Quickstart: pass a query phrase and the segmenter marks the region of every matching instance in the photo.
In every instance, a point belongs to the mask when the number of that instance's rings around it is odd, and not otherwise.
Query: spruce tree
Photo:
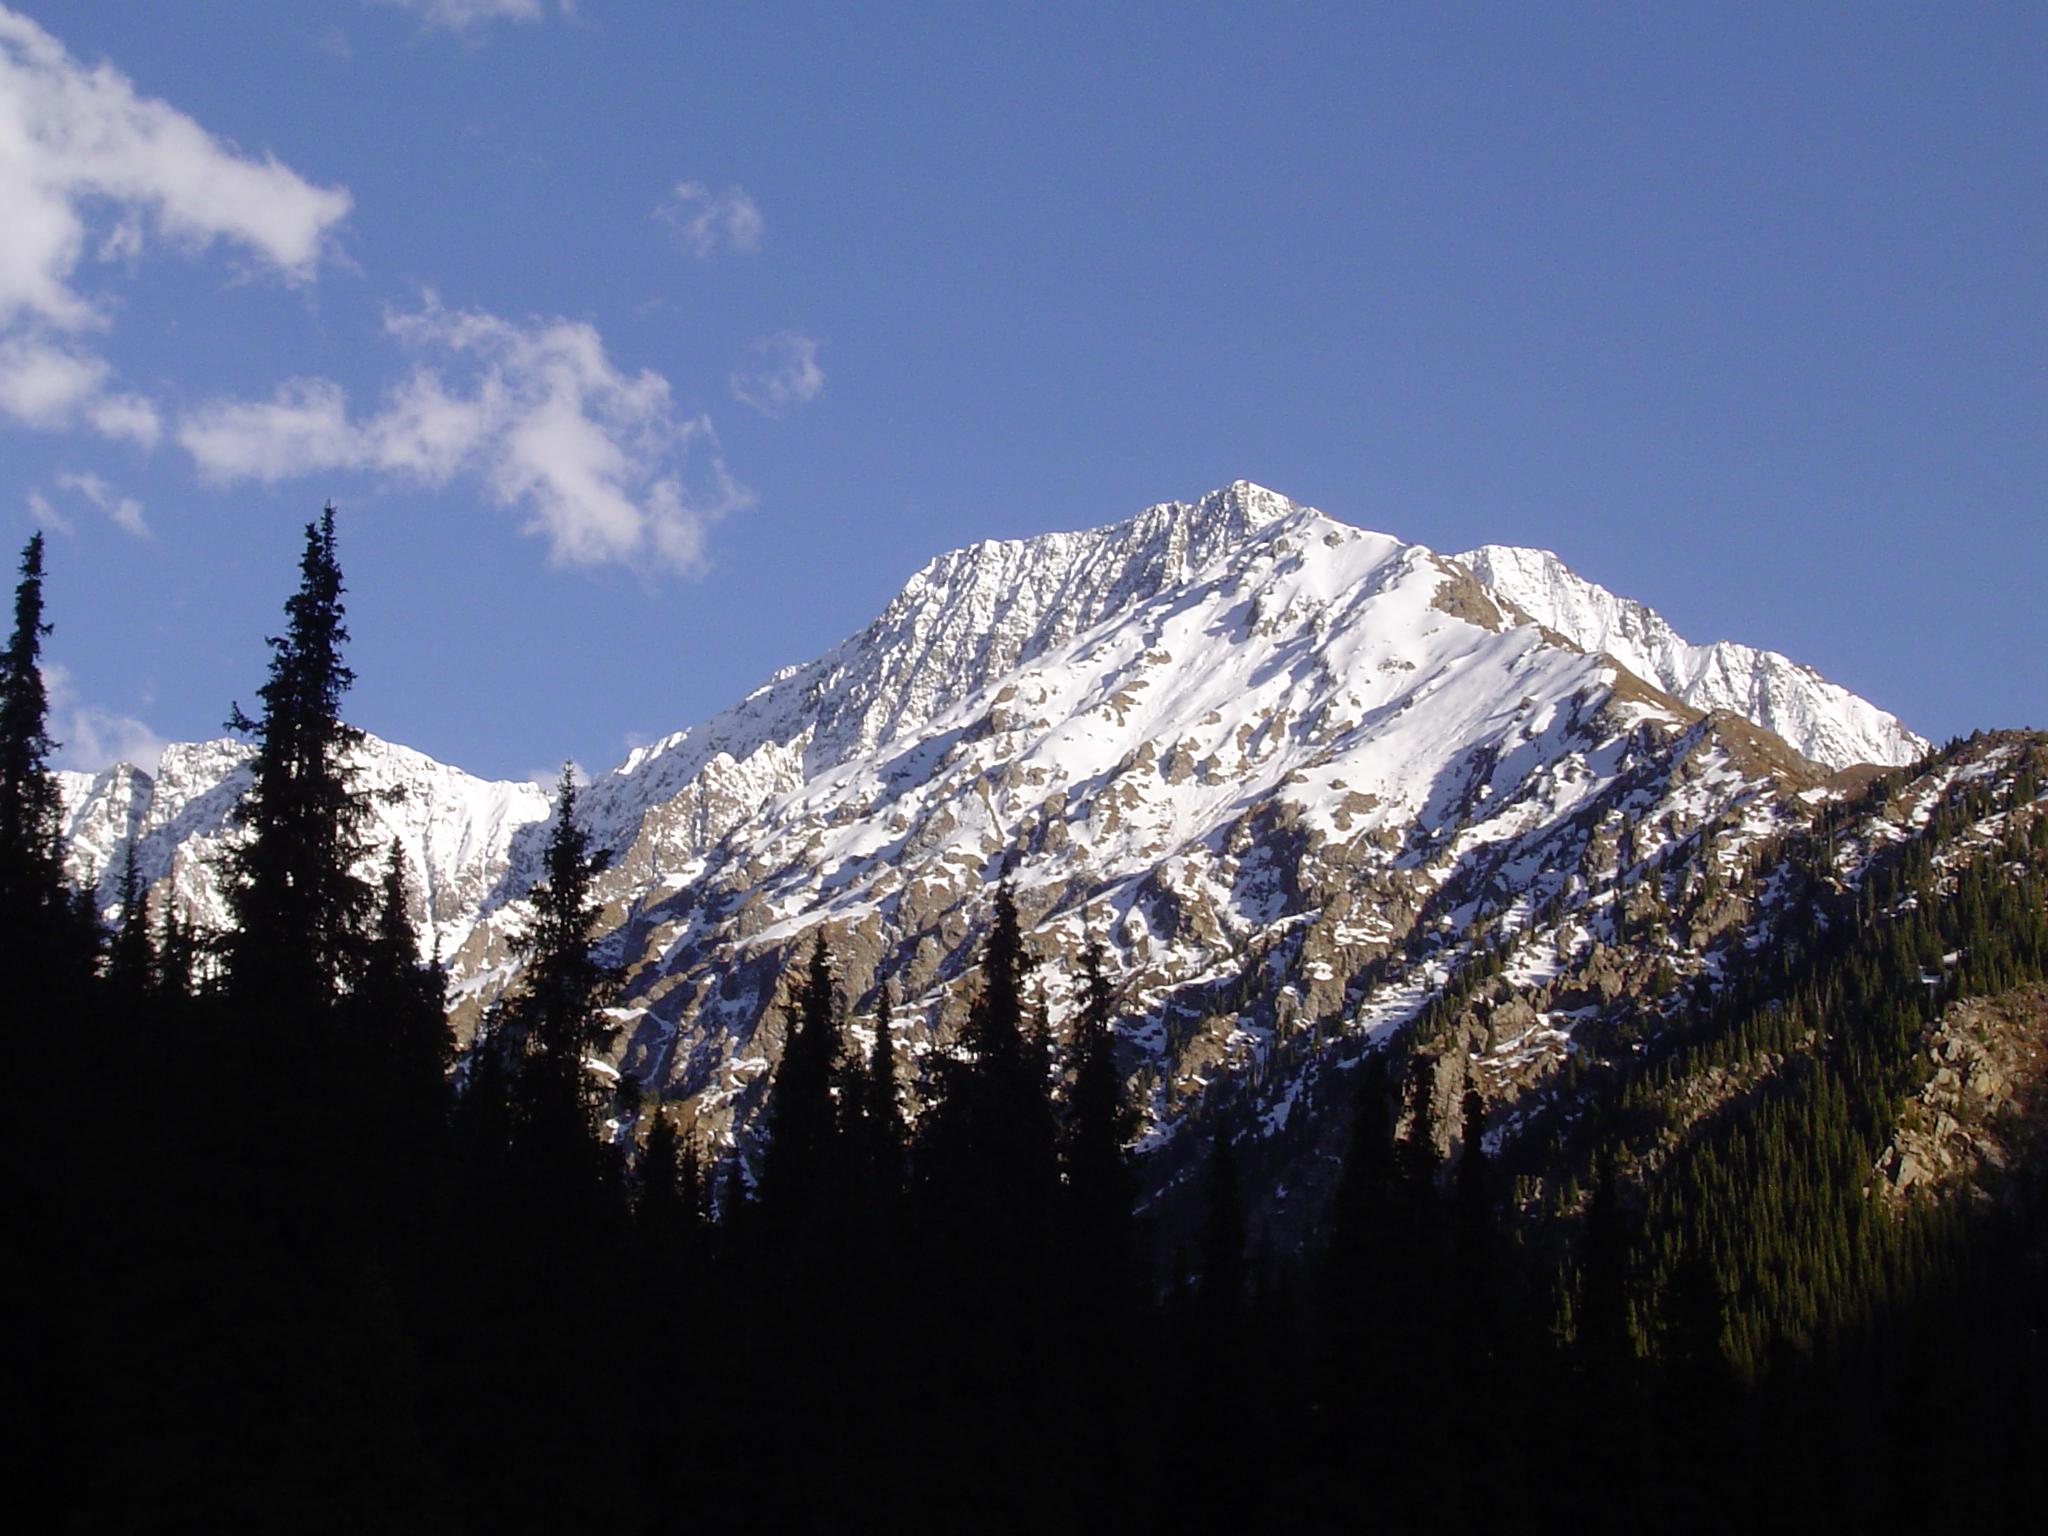
[[[147,889],[138,872],[135,839],[132,835],[124,843],[119,892],[121,915],[108,950],[106,978],[115,1006],[133,1014],[149,995],[155,964],[154,945],[149,931]]]
[[[865,1119],[868,1148],[868,1159],[877,1197],[885,1207],[894,1204],[903,1184],[906,1133],[896,1066],[893,1033],[894,1000],[891,987],[886,983],[879,992],[865,1088]]]
[[[7,649],[0,659],[0,965],[25,1000],[41,1001],[42,984],[55,978],[63,958],[52,946],[69,947],[71,911],[62,876],[58,790],[47,762],[55,748],[47,733],[48,700],[41,669],[41,642],[52,630],[43,617],[43,536],[38,532],[24,548],[15,596],[14,623]]]
[[[255,738],[252,781],[236,812],[247,838],[229,854],[231,930],[227,943],[229,993],[246,1008],[286,1021],[309,1022],[355,986],[365,963],[374,891],[356,872],[367,805],[355,789],[349,758],[363,737],[340,718],[340,702],[354,679],[341,654],[347,639],[332,506],[306,528],[299,588],[286,603],[286,633],[269,640],[272,656],[259,719],[252,721],[236,706],[228,726]]]
[[[193,924],[179,916],[171,890],[167,887],[162,901],[154,946],[153,991],[159,1009],[168,1014],[190,1000],[196,985],[201,942]]]
[[[389,1127],[401,1155],[417,1153],[442,1125],[447,1099],[446,1075],[454,1047],[446,1016],[445,980],[439,965],[421,962],[419,935],[411,917],[403,853],[395,838],[388,850],[374,926],[371,932],[361,981],[349,1004],[356,1021],[350,1037],[358,1045],[370,1113]]]
[[[600,910],[591,885],[608,863],[608,854],[590,849],[590,836],[576,821],[576,789],[571,769],[565,765],[558,784],[555,821],[543,857],[543,878],[531,893],[532,915],[519,942],[524,964],[517,992],[502,1006],[500,1026],[521,1060],[514,1094],[517,1110],[515,1136],[556,1166],[595,1167],[595,1137],[602,1103],[586,1065],[591,1055],[609,1045],[615,1032],[605,1014],[619,987],[616,972],[598,957],[596,931]]]
[[[673,1286],[682,1265],[695,1252],[701,1197],[694,1145],[684,1154],[673,1120],[657,1106],[652,1116],[640,1162],[633,1210],[643,1253],[658,1287]]]
[[[993,922],[983,947],[980,984],[956,1055],[937,1064],[937,1100],[920,1120],[917,1178],[935,1220],[958,1233],[976,1229],[1027,1264],[1043,1263],[1057,1173],[1053,1122],[1040,1058],[1027,1035],[1026,974],[1029,966],[1014,898],[1006,885],[998,888]]]
[[[1127,1283],[1132,1260],[1134,1183],[1122,1148],[1133,1116],[1115,1058],[1114,995],[1107,977],[1106,955],[1099,940],[1090,940],[1083,953],[1082,1002],[1073,1044],[1078,1057],[1060,1150],[1072,1244],[1080,1281],[1100,1290],[1118,1291]]]
[[[1026,957],[1017,910],[1007,887],[998,887],[993,923],[983,944],[980,984],[955,1053],[933,1064],[932,1094],[919,1118],[913,1160],[913,1210],[926,1251],[921,1262],[955,1279],[933,1324],[961,1375],[954,1389],[983,1400],[985,1412],[1031,1413],[1053,1367],[1051,1313],[1057,1288],[1053,1237],[1058,1181],[1053,1120],[1045,1079],[1027,1042]],[[979,1451],[994,1455],[997,1446],[983,1440]]]
[[[829,1209],[843,1168],[838,1142],[839,1127],[832,1091],[841,1053],[839,1006],[828,947],[821,928],[814,938],[807,967],[791,1008],[787,1035],[768,1098],[769,1140],[763,1162],[762,1203],[764,1217],[782,1231],[806,1227]]]

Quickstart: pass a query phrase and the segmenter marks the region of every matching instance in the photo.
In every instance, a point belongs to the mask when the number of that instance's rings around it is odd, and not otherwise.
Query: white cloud
[[[665,378],[648,370],[631,375],[613,366],[594,327],[562,319],[511,322],[487,313],[444,309],[430,294],[419,311],[388,315],[387,330],[416,359],[412,370],[369,415],[351,417],[342,387],[325,380],[292,380],[266,401],[214,401],[185,416],[176,435],[203,473],[217,480],[281,480],[336,470],[375,471],[429,487],[472,476],[497,505],[524,511],[526,529],[546,535],[554,560],[564,564],[655,564],[689,572],[700,567],[708,524],[750,499],[725,470],[708,420],[678,413]]]
[[[722,250],[744,254],[760,250],[765,224],[756,202],[737,185],[715,194],[702,182],[690,181],[679,183],[656,210],[656,217],[668,226],[679,246],[700,260],[707,260]]]
[[[141,721],[81,700],[67,670],[60,665],[45,662],[42,672],[49,703],[49,734],[59,745],[51,761],[56,768],[95,773],[123,761],[154,774],[167,741]]]
[[[75,534],[75,526],[38,490],[32,489],[27,492],[26,500],[32,516],[36,521],[66,536]]]
[[[111,519],[117,526],[138,537],[150,537],[150,531],[144,519],[142,505],[135,498],[121,494],[96,474],[88,472],[65,472],[56,477],[57,486],[74,492]]]
[[[426,24],[462,32],[502,20],[533,21],[543,18],[547,8],[542,0],[372,0],[375,3],[402,8],[419,15]],[[565,14],[574,14],[570,0],[558,0],[558,9]]]
[[[0,336],[0,412],[30,427],[55,432],[85,425],[110,438],[128,441],[146,449],[153,447],[162,433],[157,409],[143,397],[107,389],[112,370],[101,357],[78,348],[29,335]]]
[[[592,781],[586,769],[572,758],[565,762],[551,767],[532,770],[525,775],[525,781],[544,791],[552,798],[560,783],[563,770],[567,767],[573,784],[579,788],[587,787]]]
[[[813,338],[790,330],[758,340],[752,348],[761,361],[730,376],[730,387],[736,398],[768,417],[779,418],[816,398],[825,384],[825,376],[817,361],[818,344]]]
[[[108,391],[109,365],[71,338],[109,326],[109,305],[78,287],[79,270],[89,248],[102,263],[132,266],[144,250],[147,233],[189,251],[226,241],[289,282],[309,280],[351,199],[345,190],[315,186],[269,156],[248,156],[164,102],[140,96],[126,77],[106,63],[87,68],[30,19],[0,5],[0,252],[0,409],[31,426],[62,431],[81,425],[148,446],[159,429],[148,402]]]
[[[145,398],[132,394],[102,392],[91,398],[83,407],[84,419],[100,434],[113,439],[130,441],[145,450],[152,449],[162,436],[162,423],[157,407]]]
[[[95,356],[15,336],[0,342],[0,409],[29,425],[49,429],[71,424],[82,406],[102,388],[111,368]]]
[[[160,235],[186,247],[201,248],[220,238],[240,246],[290,281],[309,279],[334,228],[351,207],[346,190],[314,186],[268,155],[260,159],[243,154],[164,102],[143,97],[108,63],[86,69],[35,23],[0,6],[0,211],[10,233],[0,245],[0,321],[26,315],[67,331],[104,323],[103,311],[71,286],[85,246],[87,206],[103,203],[116,214],[107,238],[112,255],[132,254],[141,245],[141,220],[146,215]]]
[[[269,402],[215,401],[183,416],[176,437],[204,473],[223,482],[250,479],[271,482],[354,465],[363,458],[356,431],[348,422],[345,395],[340,386],[329,381],[302,379],[281,384]]]

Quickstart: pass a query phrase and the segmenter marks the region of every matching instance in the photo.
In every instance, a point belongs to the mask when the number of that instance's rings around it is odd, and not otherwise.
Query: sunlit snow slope
[[[1596,959],[1645,879],[1679,856],[1730,862],[1820,792],[1821,764],[1899,756],[1918,741],[1879,711],[1764,652],[1685,647],[1656,616],[1518,551],[1480,550],[1462,564],[1242,484],[1092,531],[980,544],[933,559],[868,627],[812,662],[787,670],[715,718],[642,749],[587,788],[581,812],[613,862],[601,881],[610,951],[627,970],[616,1060],[716,1139],[744,1141],[780,1046],[779,979],[797,945],[822,923],[857,1018],[886,983],[898,991],[901,1046],[912,1055],[948,1039],[961,1016],[994,883],[1008,875],[1040,954],[1070,957],[1090,934],[1107,942],[1127,1015],[1122,1047],[1155,1146],[1198,1109],[1238,1096],[1277,1133],[1324,1055],[1410,1019],[1473,954],[1544,936],[1519,964],[1534,985]],[[374,740],[364,750],[365,787],[380,789],[374,841],[400,840],[449,969],[463,1029],[517,971],[513,946],[549,812],[531,785],[487,783]],[[230,830],[247,750],[219,743],[171,749],[154,778],[125,769],[65,779],[74,872],[110,899],[124,838],[136,834],[142,873],[203,922],[223,915],[214,853]],[[1558,1056],[1566,1025],[1533,1015],[1500,1059],[1514,1068]],[[1056,1033],[1067,1016],[1066,967],[1044,969]],[[1796,753],[1758,724],[1796,730]]]
[[[1495,599],[1510,604],[1584,648],[1611,655],[1639,677],[1703,710],[1726,709],[1774,732],[1807,757],[1837,770],[1859,762],[1901,766],[1924,755],[1930,745],[1891,715],[1781,654],[1726,641],[1708,645],[1691,645],[1645,604],[1619,597],[1574,573],[1549,551],[1487,545],[1460,555]]]

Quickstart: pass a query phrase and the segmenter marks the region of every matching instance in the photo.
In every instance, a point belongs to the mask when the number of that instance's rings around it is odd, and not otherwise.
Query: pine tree
[[[653,1113],[640,1163],[633,1211],[644,1254],[659,1288],[672,1288],[683,1267],[696,1253],[701,1212],[701,1177],[694,1145],[684,1152],[672,1119],[658,1108]]]
[[[124,844],[119,896],[121,915],[107,954],[107,982],[116,1006],[132,1013],[140,1007],[150,992],[156,961],[154,946],[149,929],[147,890],[138,873],[135,838],[131,835]]]
[[[395,838],[389,849],[360,984],[349,1001],[356,1027],[350,1032],[364,1069],[363,1080],[371,1101],[366,1110],[388,1125],[399,1147],[416,1153],[442,1124],[447,1098],[446,1075],[454,1047],[446,1016],[445,980],[439,965],[421,963],[419,937],[411,917],[403,853]]]
[[[1075,1261],[1081,1278],[1105,1290],[1118,1291],[1128,1282],[1132,1260],[1134,1183],[1122,1148],[1133,1116],[1115,1058],[1114,995],[1107,977],[1106,955],[1100,942],[1092,939],[1083,951],[1082,1004],[1073,1043],[1078,1057],[1060,1150]]]
[[[38,532],[24,548],[15,596],[14,627],[0,666],[0,972],[8,976],[19,1001],[37,1007],[44,1001],[43,988],[63,972],[76,936],[62,872],[57,783],[47,764],[55,746],[47,734],[48,699],[41,670],[41,642],[52,630],[43,617],[43,536]]]
[[[555,822],[543,855],[543,878],[530,895],[533,912],[519,943],[524,963],[518,990],[503,1006],[500,1026],[521,1061],[513,1093],[517,1109],[517,1137],[558,1165],[596,1165],[593,1157],[601,1099],[586,1068],[589,1057],[609,1045],[615,1032],[605,1014],[619,987],[616,972],[598,958],[595,935],[600,911],[591,884],[609,863],[608,854],[591,850],[589,834],[576,822],[576,788],[571,769],[565,765],[558,784]]]
[[[1053,1374],[1058,1277],[1054,1239],[1058,1180],[1053,1119],[1045,1078],[1026,1039],[1026,957],[1017,910],[1007,887],[998,887],[993,922],[982,947],[980,983],[956,1052],[932,1065],[932,1093],[917,1123],[912,1210],[925,1249],[919,1262],[953,1278],[932,1328],[965,1377],[955,1388],[1013,1416],[1043,1412],[1039,1395]],[[982,1441],[980,1453],[996,1455],[997,1443]]]
[[[768,1099],[769,1139],[763,1162],[762,1203],[764,1217],[783,1229],[804,1228],[829,1209],[844,1167],[838,1142],[839,1126],[832,1091],[841,1051],[839,1006],[828,947],[821,928],[814,939],[807,967],[792,1007],[787,1036]]]
[[[199,935],[192,921],[180,917],[171,890],[167,886],[160,910],[154,946],[153,990],[158,1007],[167,1015],[189,1001],[197,988],[201,945]]]
[[[980,984],[956,1056],[937,1064],[937,1100],[921,1118],[917,1178],[936,1219],[958,1232],[977,1228],[1031,1265],[1043,1262],[1057,1177],[1053,1124],[1044,1073],[1028,1038],[1025,984],[1029,964],[1013,897],[1005,885],[998,888],[993,922],[983,947]]]
[[[865,1117],[869,1163],[876,1194],[884,1206],[892,1206],[900,1194],[903,1180],[906,1133],[896,1066],[893,1033],[894,1002],[891,987],[885,983],[879,994],[865,1088]]]
[[[363,737],[340,719],[340,703],[354,677],[340,657],[347,639],[332,505],[307,528],[299,588],[286,603],[287,633],[269,640],[272,657],[259,720],[252,721],[236,706],[228,726],[256,738],[251,786],[236,811],[247,840],[229,854],[231,929],[227,949],[229,993],[245,1007],[281,1020],[309,1022],[354,987],[364,969],[374,892],[354,871],[363,851],[360,833],[368,808],[354,788],[349,758]]]

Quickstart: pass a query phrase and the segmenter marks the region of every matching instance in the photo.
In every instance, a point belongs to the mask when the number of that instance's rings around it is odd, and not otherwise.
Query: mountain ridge
[[[811,662],[783,670],[723,713],[637,750],[579,794],[579,816],[613,861],[599,883],[608,951],[626,970],[612,1067],[693,1110],[705,1134],[732,1145],[747,1138],[778,1043],[779,980],[802,935],[828,934],[857,1013],[886,979],[904,999],[898,1025],[914,1058],[952,1038],[992,882],[1010,878],[1040,953],[1069,956],[1091,935],[1105,940],[1129,1015],[1122,1041],[1155,1146],[1215,1097],[1281,1084],[1261,1123],[1287,1123],[1286,1078],[1317,1052],[1411,1023],[1477,946],[1537,930],[1539,912],[1582,912],[1547,924],[1556,945],[1592,946],[1653,860],[1673,856],[1709,824],[1729,824],[1731,855],[1797,816],[1828,770],[1704,695],[1705,711],[1526,609],[1488,561],[1492,584],[1466,564],[1238,482],[1194,502],[1165,503],[1102,529],[975,544],[928,561],[872,623]],[[375,850],[399,840],[467,1032],[517,971],[516,939],[551,809],[533,785],[486,782],[374,740],[363,755]],[[202,922],[223,912],[213,858],[224,840],[246,747],[217,743],[171,749],[156,780],[127,769],[65,782],[73,872],[110,898],[122,840],[136,827],[140,868]]]

